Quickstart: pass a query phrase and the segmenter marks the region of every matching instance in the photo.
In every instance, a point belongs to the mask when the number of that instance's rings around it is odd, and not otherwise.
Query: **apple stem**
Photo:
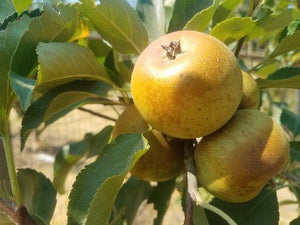
[[[167,56],[169,60],[174,60],[176,58],[177,54],[181,52],[180,43],[179,39],[178,41],[172,41],[168,44],[170,45],[161,45],[161,46],[165,51],[166,49],[166,56]]]

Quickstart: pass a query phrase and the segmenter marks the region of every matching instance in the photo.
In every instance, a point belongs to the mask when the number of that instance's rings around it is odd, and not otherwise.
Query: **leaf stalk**
[[[9,177],[10,180],[13,197],[18,207],[24,206],[23,205],[23,200],[19,184],[17,177],[15,166],[14,162],[12,145],[10,137],[9,122],[8,123],[9,120],[8,119],[5,123],[3,138],[4,147],[7,165]]]

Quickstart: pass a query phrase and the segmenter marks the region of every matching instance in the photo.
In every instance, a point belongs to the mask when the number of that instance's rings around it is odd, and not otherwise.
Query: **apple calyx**
[[[161,46],[165,51],[166,49],[166,56],[169,58],[167,59],[173,60],[175,59],[177,54],[181,52],[180,46],[180,42],[179,40],[177,41],[172,41],[168,44],[170,45],[161,45]]]

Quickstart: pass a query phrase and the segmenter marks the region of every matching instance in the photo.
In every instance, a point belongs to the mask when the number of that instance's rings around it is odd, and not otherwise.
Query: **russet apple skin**
[[[238,108],[240,109],[244,109],[249,108],[256,109],[259,107],[260,101],[260,90],[255,80],[251,75],[252,74],[247,73],[244,71],[242,71],[243,83],[243,94],[242,99]]]
[[[188,31],[186,30],[170,33],[161,37],[153,42],[142,52],[137,61],[134,68],[131,79],[131,88],[133,100],[138,110],[146,121],[154,128],[170,136],[183,139],[190,139],[200,137],[206,135],[215,131],[225,124],[233,115],[237,109],[242,97],[242,78],[241,71],[235,57],[225,44],[210,35],[194,31]],[[179,41],[180,45],[180,51],[175,54],[175,58],[171,59],[167,56],[166,51],[161,45],[168,45],[173,41]]]
[[[169,142],[166,141],[164,137],[159,131],[155,130],[150,130],[149,126],[141,116],[134,105],[131,105],[120,115],[114,127],[112,136],[115,137],[123,133],[139,133],[144,132],[144,137],[147,139],[150,146],[149,150],[139,159],[131,170],[131,174],[143,180],[150,181],[164,181],[172,178],[179,174],[183,168],[184,164],[184,145],[182,140],[175,139]]]
[[[194,153],[194,157],[197,174],[197,179],[201,186],[202,186],[216,197],[229,202],[244,202],[253,199],[261,190],[267,181],[280,171],[289,159],[289,142],[286,134],[283,129],[266,114],[254,109],[244,109],[238,111],[226,125],[214,133],[202,138]]]

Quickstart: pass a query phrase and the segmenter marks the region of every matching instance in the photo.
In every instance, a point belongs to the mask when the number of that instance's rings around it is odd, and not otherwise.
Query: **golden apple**
[[[149,141],[150,148],[138,161],[131,170],[131,174],[141,179],[149,181],[164,181],[172,178],[179,174],[182,169],[184,165],[183,160],[184,156],[183,147],[183,141],[174,139],[173,141],[167,142],[163,135],[159,131],[155,130],[150,130],[148,125],[145,121],[141,116],[134,105],[131,105],[120,115],[114,127],[112,136],[115,137],[123,133],[139,133],[144,132],[144,137]]]
[[[260,90],[254,78],[250,74],[243,71],[242,70],[243,84],[243,94],[242,99],[239,106],[239,109],[251,108],[256,109],[259,107],[260,101]]]
[[[225,44],[213,37],[207,34],[194,31],[185,30],[170,33],[159,38],[150,44],[140,55],[134,67],[131,80],[131,87],[133,100],[138,110],[146,121],[154,128],[170,136],[185,139],[191,139],[207,135],[215,131],[225,124],[233,115],[237,109],[242,97],[242,78],[241,71],[235,57]]]
[[[252,199],[259,193],[267,181],[280,171],[289,159],[289,142],[286,134],[282,128],[267,115],[257,110],[251,109],[238,110],[227,124],[217,131],[207,136],[202,138],[194,153],[194,157],[198,181],[203,187],[215,196],[223,200],[231,202],[244,202]]]

